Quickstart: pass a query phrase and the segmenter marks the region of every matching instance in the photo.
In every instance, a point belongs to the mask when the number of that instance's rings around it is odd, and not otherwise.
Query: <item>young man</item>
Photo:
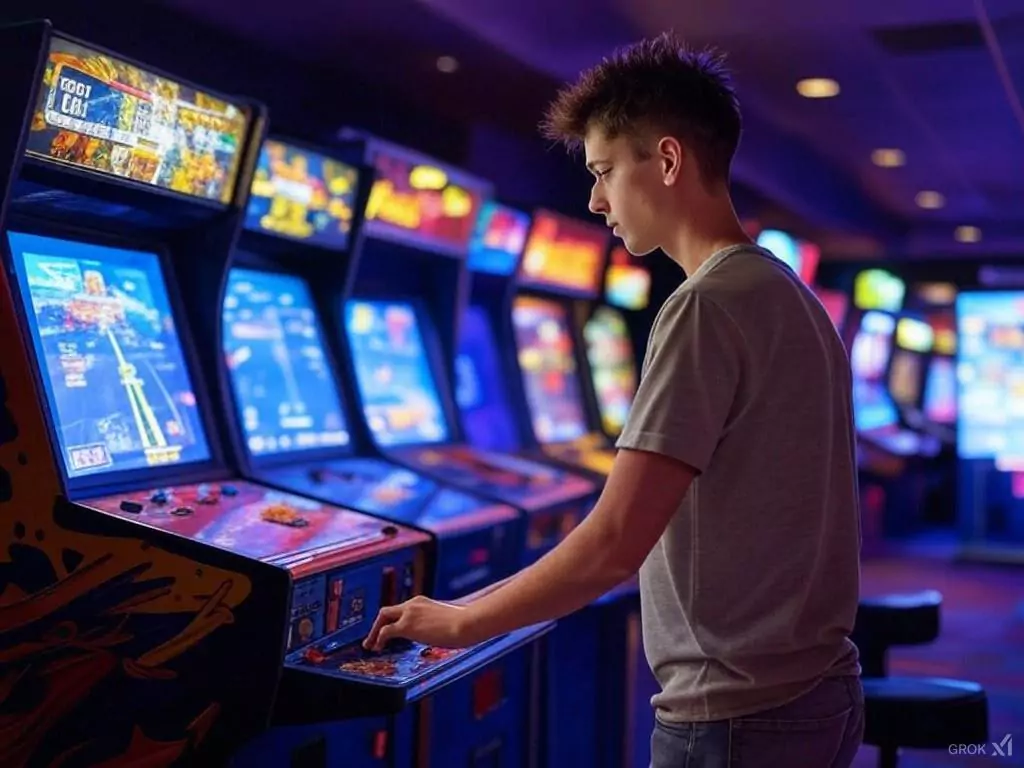
[[[718,57],[689,52],[670,34],[628,48],[584,74],[553,103],[544,125],[547,136],[585,149],[587,167],[595,178],[589,204],[636,255],[662,249],[688,276],[665,303],[653,326],[641,381],[610,477],[594,510],[556,549],[532,566],[463,605],[442,604],[423,598],[382,610],[365,644],[374,648],[397,636],[448,646],[468,645],[528,624],[560,617],[585,606],[639,570],[646,655],[663,691],[652,699],[658,719],[652,739],[653,767],[776,768],[850,766],[863,735],[863,701],[857,650],[849,639],[858,604],[860,536],[850,372],[846,352],[822,306],[787,266],[751,243],[737,220],[728,190],[730,166],[742,132],[738,102]]]

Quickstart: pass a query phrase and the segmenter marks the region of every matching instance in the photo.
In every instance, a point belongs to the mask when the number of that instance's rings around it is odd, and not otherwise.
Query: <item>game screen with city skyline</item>
[[[189,371],[175,323],[159,258],[155,253],[122,249],[10,231],[8,237],[64,465],[70,478],[120,471],[185,464],[209,459],[210,453]]]

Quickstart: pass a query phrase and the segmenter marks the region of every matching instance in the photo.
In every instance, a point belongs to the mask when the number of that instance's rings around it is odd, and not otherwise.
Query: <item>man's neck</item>
[[[734,245],[751,244],[752,240],[742,227],[727,195],[705,198],[698,206],[689,206],[685,216],[681,216],[676,232],[664,249],[667,255],[682,268],[688,277],[692,275],[717,252]]]

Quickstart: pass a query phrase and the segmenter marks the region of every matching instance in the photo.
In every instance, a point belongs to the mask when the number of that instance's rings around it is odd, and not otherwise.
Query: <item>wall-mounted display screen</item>
[[[468,267],[472,271],[501,275],[510,275],[514,273],[525,244],[530,225],[530,218],[528,214],[494,202],[488,202],[483,205],[471,241],[468,259]]]
[[[348,246],[353,221],[359,178],[357,169],[321,154],[273,140],[266,140],[263,145],[255,174],[245,221],[246,228],[264,232],[328,248],[342,250]]]
[[[513,305],[513,322],[520,367],[534,432],[540,443],[567,442],[586,435],[587,429],[581,385],[567,308],[559,302],[528,296],[518,296]]]
[[[9,231],[8,238],[61,454],[68,478],[199,462],[211,457],[189,370],[177,330],[159,257],[155,254]]]
[[[545,211],[537,211],[520,265],[519,280],[522,285],[556,291],[570,295],[586,297],[596,296],[599,292],[606,253],[610,239],[607,228],[601,225],[572,219]]]
[[[437,383],[434,377],[419,315],[411,304],[398,301],[350,300],[346,305],[346,329],[350,343],[358,386],[367,423],[378,444],[385,446],[440,443],[449,438],[450,430],[445,416]]]
[[[290,275],[235,268],[230,271],[223,307],[223,349],[239,413],[239,419],[250,453],[260,456],[348,445],[350,439],[339,393],[325,349],[322,331],[308,286],[301,278]]]
[[[249,110],[177,81],[158,76],[132,64],[59,37],[53,37],[26,146],[29,155],[203,199],[225,203],[232,201],[249,121]]]

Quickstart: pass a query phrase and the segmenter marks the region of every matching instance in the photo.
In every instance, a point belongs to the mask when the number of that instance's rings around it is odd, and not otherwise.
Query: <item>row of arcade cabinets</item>
[[[517,509],[480,495],[459,492],[378,457],[340,395],[334,412],[301,410],[310,380],[326,391],[338,346],[318,335],[316,292],[302,290],[327,271],[355,275],[335,238],[349,234],[355,197],[344,194],[356,177],[329,177],[325,186],[303,186],[301,160],[282,174],[296,196],[281,195],[264,218],[288,235],[302,232],[298,205],[308,206],[311,225],[333,242],[295,249],[288,258],[236,249],[266,125],[260,105],[203,89],[33,23],[0,29],[4,73],[0,127],[4,238],[0,325],[3,407],[0,411],[0,500],[5,512],[0,608],[4,675],[0,764],[222,764],[237,754],[236,764],[389,765],[519,764],[528,739],[527,660],[549,625],[528,628],[459,652],[400,642],[382,654],[364,653],[359,644],[380,607],[421,593],[444,594],[435,530],[451,531],[456,556],[495,558],[494,570],[509,570],[503,541],[516,537]],[[296,494],[274,478],[293,462],[312,485],[328,457],[350,457],[326,493]],[[264,739],[259,750],[237,753],[251,737]],[[292,738],[314,726],[323,732],[314,740]],[[234,256],[250,274],[228,272]]]
[[[851,292],[820,288],[819,293],[850,351],[854,390],[854,416],[857,429],[866,551],[878,548],[886,538],[905,538],[951,531],[955,515],[954,471],[957,411],[956,350],[957,337],[952,306],[956,293],[931,289],[929,284],[918,285],[909,296],[903,281],[885,270],[869,269],[856,274]]]
[[[377,654],[359,646],[379,608],[420,593],[455,600],[504,578],[552,548],[592,506],[611,458],[610,434],[622,419],[630,356],[620,344],[614,376],[587,385],[579,322],[589,318],[591,351],[627,324],[608,307],[594,307],[604,270],[610,284],[635,295],[644,278],[619,255],[604,269],[605,233],[546,213],[534,216],[524,248],[508,247],[514,273],[468,272],[466,252],[490,185],[407,151],[352,132],[331,152],[265,138],[260,105],[212,93],[64,36],[42,23],[2,29],[6,103],[26,105],[0,122],[0,141],[9,158],[4,211],[3,374],[5,400],[0,463],[11,525],[3,530],[10,559],[0,600],[12,686],[1,707],[15,737],[0,746],[0,763],[158,759],[261,765],[627,765],[649,735],[648,671],[640,656],[635,585],[626,585],[568,622],[528,628],[460,652],[400,642]],[[504,445],[486,445],[461,402],[473,384],[473,325],[485,328],[474,347],[496,360],[508,389],[494,404],[495,421],[514,425]],[[550,278],[561,256],[576,264],[573,288]],[[485,374],[476,376],[477,393],[491,398]]]

